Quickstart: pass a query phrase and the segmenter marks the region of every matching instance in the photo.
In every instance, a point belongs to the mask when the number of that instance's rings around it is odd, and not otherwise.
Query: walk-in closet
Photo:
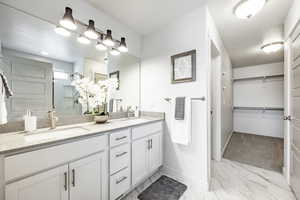
[[[226,150],[224,154],[224,158],[252,165],[263,168],[281,172],[283,167],[284,135],[283,121],[284,107],[284,67],[282,62],[273,63],[243,67],[237,67],[233,68],[233,77],[232,81],[233,87],[233,119],[234,127],[232,135],[228,142]]]

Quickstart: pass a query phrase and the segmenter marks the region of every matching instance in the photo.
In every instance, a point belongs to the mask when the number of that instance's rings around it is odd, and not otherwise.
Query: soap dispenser
[[[31,132],[37,129],[37,118],[36,116],[32,116],[32,114],[30,110],[28,110],[27,109],[26,114],[24,117],[24,123],[25,131],[27,132]]]

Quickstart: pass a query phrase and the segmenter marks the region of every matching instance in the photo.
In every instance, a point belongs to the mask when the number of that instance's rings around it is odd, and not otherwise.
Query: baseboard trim
[[[222,157],[223,157],[227,147],[231,139],[234,132],[233,130],[232,130],[228,138],[227,139],[227,140],[222,150]]]
[[[201,195],[203,191],[209,191],[210,185],[209,181],[205,183],[203,180],[195,179],[195,177],[189,177],[185,176],[181,173],[174,169],[165,165],[164,165],[162,169],[161,170],[162,174],[166,175],[172,178],[185,184],[197,195]],[[196,189],[193,189],[194,188]]]

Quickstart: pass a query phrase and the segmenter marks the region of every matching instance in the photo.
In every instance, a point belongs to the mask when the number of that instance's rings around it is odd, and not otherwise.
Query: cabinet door
[[[6,200],[64,200],[68,200],[68,179],[67,175],[68,171],[68,166],[66,165],[35,175],[13,183],[6,185]]]
[[[106,152],[88,157],[74,162],[69,164],[70,190],[70,200],[84,200],[82,199],[91,200],[107,200],[107,184],[108,186],[107,179],[108,174],[107,167],[107,157]]]
[[[162,164],[162,134],[160,133],[158,134],[156,134],[150,137],[150,142],[149,159],[149,171],[150,173],[158,169]]]
[[[134,186],[144,179],[148,174],[148,170],[149,148],[149,138],[144,138],[134,141],[132,144],[132,185]]]

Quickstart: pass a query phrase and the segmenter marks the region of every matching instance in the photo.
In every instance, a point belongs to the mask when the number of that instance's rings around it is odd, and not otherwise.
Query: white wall
[[[0,59],[2,56],[2,43],[0,39]]]
[[[210,176],[210,145],[209,132],[210,120],[208,120],[209,112],[208,88],[209,74],[209,33],[208,25],[214,21],[208,19],[208,11],[207,7],[203,6],[175,20],[160,30],[145,37],[143,41],[141,71],[141,109],[148,111],[166,112],[166,123],[164,159],[164,171],[184,181],[188,184],[192,184],[195,188],[191,188],[195,194],[202,192],[198,189],[207,189]],[[206,96],[206,101],[197,105],[198,110],[192,110],[195,115],[192,123],[194,130],[198,130],[197,132],[193,131],[192,136],[192,142],[190,146],[183,146],[175,144],[171,141],[170,122],[174,116],[171,116],[171,105],[163,99],[169,97],[173,99],[178,96],[197,97]],[[171,84],[171,56],[180,53],[193,49],[197,50],[196,56],[197,60],[196,75],[196,81],[187,83],[175,84]],[[217,43],[221,45],[221,39]]]
[[[128,106],[135,108],[140,106],[139,102],[140,100],[140,61],[141,60],[136,57],[129,55],[125,55],[127,56],[118,57],[121,59],[117,60],[116,58],[111,58],[108,64],[108,73],[113,73],[111,72],[119,71],[119,73],[120,85],[119,90],[117,90],[113,97],[115,99],[122,99],[122,102],[119,103],[119,106],[122,106],[123,109],[127,109]]]
[[[264,79],[236,81],[234,83],[234,106],[247,107],[278,107],[283,108],[283,99],[284,85],[283,78],[273,78],[264,80]],[[283,111],[256,111],[234,110],[234,131],[239,132],[260,135],[283,138],[283,124],[282,119],[283,115]],[[234,78],[242,78],[260,76],[274,75],[283,74],[283,63],[273,63],[269,64],[245,67],[238,68],[234,68],[233,75],[234,73]]]
[[[218,122],[221,122],[217,126],[218,130],[218,134],[221,134],[221,151],[223,152],[230,138],[231,134],[233,130],[233,115],[232,108],[233,104],[232,73],[232,66],[231,61],[226,49],[223,44],[223,42],[217,29],[212,18],[208,12],[208,24],[209,34],[210,38],[216,46],[220,53],[221,59],[221,67],[216,70],[217,76],[221,80],[219,83],[218,88],[215,88],[215,91],[217,91],[222,95],[217,99],[218,103],[217,110],[217,115],[216,117]]]
[[[162,29],[145,37],[143,41],[141,72],[141,110],[162,112],[166,112],[166,129],[164,141],[164,170],[168,173],[172,174],[188,183],[192,183],[198,190],[208,184],[207,169],[207,158],[208,154],[207,149],[207,101],[203,102],[198,111],[199,115],[197,121],[200,126],[200,131],[192,134],[192,143],[189,147],[180,146],[171,142],[169,129],[170,121],[173,116],[170,116],[171,110],[170,104],[163,99],[169,97],[173,98],[177,96],[189,96],[198,97],[207,96],[207,54],[208,44],[206,32],[206,11],[205,7],[201,7],[190,13],[175,20],[171,23],[167,25]],[[171,56],[180,53],[195,49],[197,50],[196,58],[197,58],[196,77],[197,81],[193,82],[178,84],[171,84]]]
[[[300,1],[298,0],[294,0],[289,12],[286,18],[284,25],[285,38],[288,38],[289,36],[292,32],[295,26],[298,22],[300,18],[300,11],[299,13],[300,7]]]
[[[49,1],[33,0],[25,0],[27,1],[19,0],[13,0],[15,1],[7,0],[0,0],[2,2],[4,2],[19,9],[23,10],[37,16],[48,20],[55,24],[60,20],[64,13],[65,6],[69,6],[73,9],[73,13],[74,17],[82,21],[87,23],[89,19],[95,19],[96,27],[103,30],[112,29],[113,33],[113,37],[120,38],[121,36],[126,37],[126,42],[129,49],[129,53],[139,57],[141,49],[141,36],[137,33],[125,25],[116,20],[105,13],[97,9],[84,0],[53,0]]]
[[[102,62],[91,59],[85,58],[84,60],[84,64],[83,68],[84,74],[85,77],[89,77],[91,80],[95,80],[95,73],[106,74],[108,74],[107,68],[107,64],[104,61]]]

